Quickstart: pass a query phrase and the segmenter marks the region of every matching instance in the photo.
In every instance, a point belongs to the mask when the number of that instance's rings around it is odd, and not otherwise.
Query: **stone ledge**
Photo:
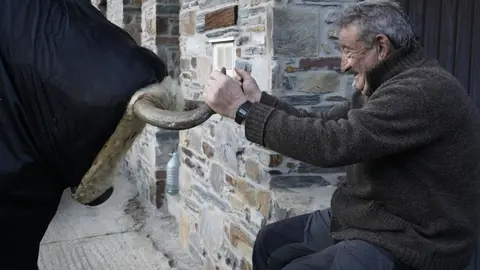
[[[324,209],[330,207],[330,203],[331,197],[336,188],[334,185],[326,185],[324,186],[315,186],[295,188],[278,188],[271,191],[273,211],[270,222],[278,221],[283,219],[300,215],[310,213],[316,210]]]

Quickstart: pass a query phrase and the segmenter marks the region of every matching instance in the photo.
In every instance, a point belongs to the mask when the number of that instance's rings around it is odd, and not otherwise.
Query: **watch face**
[[[247,101],[239,107],[236,113],[235,120],[238,124],[241,124],[249,112],[249,110],[252,104],[248,101]]]
[[[241,108],[240,107],[239,112],[240,114],[245,115],[247,112],[245,109]]]

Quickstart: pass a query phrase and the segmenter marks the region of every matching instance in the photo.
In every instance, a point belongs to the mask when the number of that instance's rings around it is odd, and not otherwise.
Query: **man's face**
[[[342,70],[352,72],[355,76],[353,86],[357,91],[368,92],[368,86],[365,77],[368,70],[376,65],[380,60],[375,46],[369,46],[364,42],[359,40],[358,31],[356,25],[350,25],[340,29],[339,36],[339,41],[342,51],[341,66]]]

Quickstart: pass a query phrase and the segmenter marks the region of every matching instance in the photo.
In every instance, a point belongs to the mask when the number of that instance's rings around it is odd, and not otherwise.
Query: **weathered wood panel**
[[[480,16],[474,14],[480,14],[480,1],[470,0],[400,0],[399,2],[409,15],[415,27],[415,32],[429,57],[436,58],[442,66],[454,75],[463,85],[476,104],[477,108],[480,108],[480,53],[478,48],[480,48]]]
[[[219,10],[214,11],[209,13],[205,15],[205,30],[209,30],[227,27],[231,26],[236,25],[237,21],[237,6],[232,6],[234,7],[230,7]]]

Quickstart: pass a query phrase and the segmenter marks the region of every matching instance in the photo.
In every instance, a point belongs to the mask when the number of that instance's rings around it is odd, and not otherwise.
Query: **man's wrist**
[[[248,100],[253,103],[260,102],[262,96],[262,92],[259,90]]]
[[[250,112],[251,107],[253,103],[251,101],[247,100],[239,106],[235,114],[234,120],[237,124],[242,125],[248,116]]]

